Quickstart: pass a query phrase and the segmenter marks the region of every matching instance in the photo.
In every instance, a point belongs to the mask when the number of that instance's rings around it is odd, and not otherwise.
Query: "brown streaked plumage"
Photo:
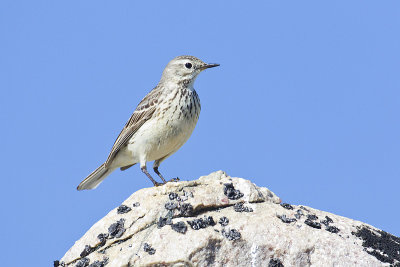
[[[142,170],[155,186],[159,185],[147,171],[146,162],[154,161],[153,169],[158,176],[166,183],[158,168],[161,162],[177,151],[189,138],[198,120],[200,111],[200,101],[196,92],[192,86],[198,74],[205,69],[218,66],[218,64],[207,64],[194,56],[179,56],[169,62],[164,71],[159,83],[139,104],[117,138],[106,161],[78,185],[78,190],[95,188],[113,171],[117,168],[125,170],[139,162]]]
[[[134,134],[147,120],[151,118],[153,114],[156,109],[155,105],[159,102],[163,102],[160,98],[161,94],[161,89],[158,87],[156,87],[139,103],[136,109],[118,136],[105,163],[105,166],[108,167],[122,146],[126,145],[127,140],[129,140]]]

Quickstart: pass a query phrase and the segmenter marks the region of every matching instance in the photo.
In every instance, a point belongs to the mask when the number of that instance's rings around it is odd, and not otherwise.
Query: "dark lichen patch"
[[[94,251],[94,247],[93,249],[90,245],[85,245],[85,246],[84,250],[80,253],[80,257],[83,257],[81,258],[85,257]]]
[[[276,258],[271,258],[273,259],[270,259],[268,266],[269,267],[284,267],[284,266],[280,260]]]
[[[310,219],[311,218],[307,218],[304,223],[309,226],[317,229],[321,229],[321,225],[320,223]]]
[[[167,225],[167,219],[166,217],[162,217],[160,216],[158,221],[157,223],[157,227],[160,228],[165,227],[163,226]]]
[[[99,247],[104,246],[109,235],[106,233],[102,233],[98,235],[97,238],[99,239],[100,243],[98,246]]]
[[[333,223],[333,221],[330,217],[326,216],[325,215],[325,220],[321,220],[321,223],[325,225],[326,226],[327,226],[331,223]]]
[[[124,219],[120,219],[120,220],[113,224],[112,223],[108,229],[110,239],[114,238],[118,238],[122,236],[126,229],[124,228],[124,224],[125,220]]]
[[[160,217],[158,222],[157,223],[157,227],[160,228],[161,228],[166,225],[170,225],[172,224],[173,212],[174,211],[170,210],[165,217]]]
[[[182,203],[178,208],[179,211],[181,216],[185,217],[189,217],[193,215],[193,212],[194,210],[192,205],[188,203]]]
[[[188,192],[184,190],[183,191],[183,195],[177,197],[176,199],[181,202],[188,200],[189,197],[193,198],[193,194],[192,192]]]
[[[166,202],[164,206],[165,208],[165,209],[169,210],[173,210],[177,208],[177,203],[173,202],[167,202],[167,204]]]
[[[328,226],[324,229],[327,231],[333,233],[337,233],[341,230],[340,229],[334,226]]]
[[[236,229],[232,229],[227,231],[224,229],[222,231],[222,235],[226,238],[231,241],[233,241],[237,240],[241,238],[241,234]]]
[[[243,205],[245,204],[242,202],[238,203],[237,202],[234,206],[234,210],[237,212],[253,212],[253,209],[249,207]]]
[[[59,260],[55,260],[53,263],[54,267],[60,267],[58,266],[64,267],[65,266],[65,262],[62,261],[61,263]]]
[[[193,192],[190,192],[183,190],[183,196],[184,196],[192,198],[194,197]]]
[[[88,266],[90,267],[105,267],[103,266],[107,265],[109,259],[108,258],[104,258],[103,261],[99,261],[97,260],[93,262],[93,263]]]
[[[133,207],[139,207],[140,205],[140,203],[139,202],[135,202],[134,204],[133,202]]]
[[[118,215],[119,214],[123,214],[128,212],[131,211],[131,208],[125,205],[120,205],[117,210]]]
[[[151,255],[155,254],[156,250],[149,245],[148,243],[144,243],[143,250],[144,248],[144,251]]]
[[[228,218],[224,216],[225,217],[221,217],[219,220],[219,224],[221,224],[221,226],[227,226],[229,223],[229,219]]]
[[[293,210],[294,209],[293,206],[287,203],[281,203],[280,205],[284,208],[289,210]]]
[[[242,194],[239,190],[235,189],[232,183],[227,183],[225,184],[224,185],[224,193],[228,198],[228,199],[232,200],[236,200],[241,198],[242,196],[243,198],[243,192]]]
[[[90,259],[86,258],[81,258],[83,259],[79,260],[75,266],[76,267],[87,267],[89,265],[90,261]]]
[[[216,224],[212,216],[207,216],[209,217],[205,217],[205,220],[209,226],[214,226]]]
[[[198,219],[195,219],[191,221],[187,221],[187,222],[191,227],[192,229],[197,230],[208,227],[209,226],[214,226],[215,224],[215,223],[212,217],[210,216],[202,218]]]
[[[310,214],[306,216],[308,217],[307,218],[310,220],[317,220],[318,218],[316,215]]]
[[[169,193],[169,199],[172,200],[176,199],[178,196],[178,194],[173,192]]]
[[[300,209],[299,208],[296,212],[296,214],[294,216],[297,218],[295,219],[300,219],[303,215],[304,217],[304,214],[302,210]]]
[[[294,218],[287,218],[286,215],[277,215],[278,218],[282,220],[281,221],[285,223],[290,223],[298,221]]]
[[[364,226],[362,227],[357,227],[357,232],[352,232],[352,234],[359,238],[363,240],[362,246],[364,247],[366,252],[375,257],[382,262],[394,264],[398,264],[400,261],[400,238],[392,235],[384,231],[380,230],[373,230],[368,227]]]
[[[171,228],[177,232],[183,234],[185,234],[187,230],[187,228],[186,224],[182,221],[178,222],[174,224],[171,224]]]
[[[300,206],[300,209],[302,209],[308,212],[310,212],[308,209],[303,206]]]
[[[173,192],[169,193],[168,197],[169,197],[170,200],[175,200],[179,202],[183,202],[187,200],[188,200],[189,197],[193,198],[193,194],[192,192],[188,192],[184,190],[183,191],[183,192],[181,196],[180,197],[177,193]]]
[[[333,221],[330,217],[326,216],[325,217],[327,222],[329,223],[333,223]]]

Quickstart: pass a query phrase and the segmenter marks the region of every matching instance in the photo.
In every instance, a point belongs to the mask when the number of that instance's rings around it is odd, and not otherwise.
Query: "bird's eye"
[[[192,68],[192,64],[190,63],[186,63],[185,66],[186,68],[191,69]]]

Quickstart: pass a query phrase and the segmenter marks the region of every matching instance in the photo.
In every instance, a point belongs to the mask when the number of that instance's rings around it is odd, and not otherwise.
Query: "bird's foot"
[[[156,187],[164,185],[166,183],[153,182],[154,186]]]
[[[173,178],[168,181],[169,182],[176,182],[180,181],[179,177],[175,177],[177,178]]]

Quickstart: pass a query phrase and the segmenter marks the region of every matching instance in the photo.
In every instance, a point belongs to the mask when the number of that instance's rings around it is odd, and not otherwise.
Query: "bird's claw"
[[[163,185],[166,183],[162,183],[156,182],[154,184],[155,187],[158,187]]]
[[[175,177],[177,178],[173,178],[168,181],[169,182],[176,182],[180,181],[179,177]]]
[[[157,182],[153,182],[154,186],[156,187],[164,185],[169,182],[176,182],[180,181],[179,177],[175,177],[177,178],[173,178],[165,182],[161,183]]]

